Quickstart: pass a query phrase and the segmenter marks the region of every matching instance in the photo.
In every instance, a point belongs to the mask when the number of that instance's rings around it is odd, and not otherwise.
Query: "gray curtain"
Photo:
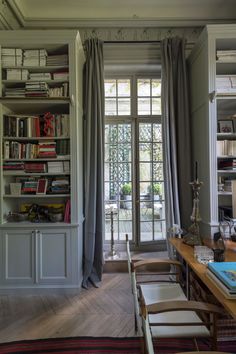
[[[85,218],[84,229],[84,252],[83,257],[84,261],[83,274],[83,287],[87,288],[90,283],[96,287],[101,280],[103,265],[103,247],[104,225],[104,138],[104,74],[103,51],[103,42],[97,39],[88,39],[85,43],[86,62],[84,68],[84,138],[84,163],[85,173],[84,184],[85,188],[84,211]]]
[[[190,121],[187,75],[186,61],[185,56],[185,40],[177,37],[173,38],[166,38],[161,43],[162,77],[162,105],[164,154],[165,158],[164,170],[165,176],[166,212],[167,228],[172,227],[174,223],[179,225],[183,228],[188,228],[190,225],[190,215],[192,210],[191,191],[191,187],[189,183],[191,180]],[[168,252],[171,257],[172,251],[167,241]]]

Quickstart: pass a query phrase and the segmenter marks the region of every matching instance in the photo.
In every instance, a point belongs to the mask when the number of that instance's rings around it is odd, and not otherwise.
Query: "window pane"
[[[153,141],[160,142],[162,142],[162,128],[161,124],[153,124]]]
[[[149,98],[151,94],[150,89],[150,79],[138,79],[138,96],[149,96]]]
[[[152,153],[152,145],[147,143],[143,144],[139,144],[139,160],[142,161],[151,161],[152,156],[151,151]]]
[[[150,113],[150,98],[138,98],[138,115],[150,115],[151,111]]]
[[[121,96],[130,96],[130,80],[118,80],[118,94],[119,98]]]
[[[120,124],[118,128],[118,141],[119,143],[126,142],[131,142],[131,125],[129,124]]]
[[[111,99],[106,98],[105,101],[105,115],[112,116],[110,115],[115,115],[117,114],[116,105],[116,100],[115,98],[111,98]]]
[[[159,80],[152,80],[152,96],[160,96],[161,94],[161,81]]]
[[[150,181],[151,179],[151,163],[140,163],[139,174],[140,172],[140,181]]]
[[[162,151],[162,143],[154,143],[153,146],[153,160],[156,161],[161,161],[163,160]]]
[[[141,183],[140,184],[140,200],[148,200],[149,202],[150,198],[150,192],[151,186],[150,182],[143,182]]]
[[[159,98],[153,98],[152,101],[152,114],[155,115],[160,115],[161,113],[161,99]]]
[[[105,97],[116,96],[116,80],[105,80]]]
[[[130,98],[118,98],[118,115],[130,115]]]
[[[141,231],[141,241],[143,242],[148,241],[152,241],[153,239],[153,225],[152,221],[148,221],[150,222],[142,222],[140,223]]]
[[[131,145],[129,144],[119,144],[116,149],[116,152],[118,156],[118,161],[121,162],[131,162]]]
[[[156,181],[163,180],[163,164],[161,163],[153,163],[153,180]]]
[[[146,124],[140,123],[139,126],[139,141],[142,142],[150,142],[152,139],[152,128],[151,124]]]

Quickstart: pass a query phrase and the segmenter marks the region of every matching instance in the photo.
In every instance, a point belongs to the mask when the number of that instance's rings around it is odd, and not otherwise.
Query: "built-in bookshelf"
[[[202,219],[202,232],[206,235],[212,235],[218,230],[219,224],[226,217],[236,218],[236,211],[234,208],[236,196],[232,187],[234,179],[236,181],[236,40],[236,25],[208,25],[203,31],[199,38],[198,42],[192,52],[189,59],[190,67],[191,95],[191,119],[193,135],[193,158],[199,162],[200,178],[203,183],[202,192],[200,198],[200,212]]]
[[[1,149],[0,226],[1,245],[6,259],[6,269],[0,278],[4,279],[0,286],[16,285],[23,286],[29,283],[33,286],[49,286],[53,284],[57,286],[78,286],[81,279],[82,260],[81,256],[83,211],[82,212],[83,193],[82,178],[83,174],[82,153],[82,73],[84,58],[82,46],[78,31],[0,31],[0,124],[1,132],[0,137]],[[11,269],[10,258],[15,253],[14,262],[19,263],[11,275],[7,274],[7,269]],[[20,239],[25,245],[18,255],[16,248]],[[56,261],[50,260],[49,251],[54,255]]]

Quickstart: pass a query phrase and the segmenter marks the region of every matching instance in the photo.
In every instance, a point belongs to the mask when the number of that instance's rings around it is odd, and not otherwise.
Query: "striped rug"
[[[141,347],[142,339],[137,337],[114,338],[110,337],[73,337],[69,338],[56,338],[50,339],[30,340],[18,341],[0,344],[0,354],[21,354],[25,353],[30,354],[40,354],[44,353],[63,354],[129,354],[138,354],[142,352]],[[172,339],[163,339],[155,343],[155,352],[158,354],[170,354],[174,353],[194,350],[193,341],[188,339],[178,339],[180,340]],[[236,353],[236,342],[228,341],[226,342],[220,342],[219,345],[218,350],[230,353]],[[209,350],[209,346],[207,342],[203,340],[198,340],[199,348],[201,350]]]

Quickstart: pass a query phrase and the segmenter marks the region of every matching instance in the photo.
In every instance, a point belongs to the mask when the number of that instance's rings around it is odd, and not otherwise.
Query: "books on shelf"
[[[216,78],[216,89],[217,93],[236,93],[236,75],[217,75]]]
[[[219,290],[225,297],[225,298],[230,299],[236,299],[236,292],[232,291],[229,290],[220,279],[216,276],[215,275],[211,270],[207,269],[206,272],[207,277],[216,285]]]
[[[2,67],[13,67],[20,66],[22,65],[23,55],[23,50],[20,48],[2,48],[1,51],[2,56],[1,57]]]
[[[47,53],[46,49],[28,49],[23,51],[23,66],[46,66]]]
[[[232,50],[233,49],[229,50],[217,50],[216,54],[217,60],[218,61],[223,61],[221,62],[227,61],[232,62],[230,61],[235,62],[236,62],[236,50]]]
[[[217,143],[217,156],[236,156],[236,140],[218,140]]]
[[[236,294],[236,262],[213,262],[208,264],[208,269],[228,288],[230,292],[234,291]]]
[[[220,159],[222,160],[218,160],[218,169],[230,170],[235,169],[236,169],[236,159]]]
[[[45,122],[45,115],[34,116],[18,115],[4,115],[3,120],[3,127],[4,137],[43,137],[47,136],[44,130]],[[51,121],[51,130],[52,136],[57,137],[69,137],[70,133],[70,129],[69,114],[53,114]]]
[[[29,76],[29,71],[26,69],[21,69],[19,68],[15,69],[11,68],[6,70],[6,80],[19,81],[24,81],[28,80]]]
[[[61,54],[59,55],[48,55],[46,61],[46,65],[49,66],[67,66],[69,64],[68,55],[66,54]]]

